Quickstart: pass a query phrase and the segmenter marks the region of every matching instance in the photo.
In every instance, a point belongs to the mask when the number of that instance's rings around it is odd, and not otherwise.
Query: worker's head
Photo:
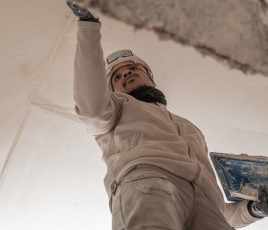
[[[147,64],[140,58],[133,54],[131,50],[119,50],[109,55],[106,60],[108,65],[106,71],[108,79],[108,83],[110,90],[116,92],[129,93],[135,90],[144,86],[156,86],[153,80],[153,76],[152,72]]]

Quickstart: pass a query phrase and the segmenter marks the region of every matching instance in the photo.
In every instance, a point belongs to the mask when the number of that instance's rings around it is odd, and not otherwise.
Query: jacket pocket
[[[154,170],[148,169],[138,169],[133,171],[126,176],[125,177],[124,181],[127,183],[130,182],[140,180],[147,178],[159,178],[167,180],[168,178],[167,176],[161,173]]]
[[[151,170],[143,169],[141,170],[135,170],[128,175],[123,179],[122,184],[123,187],[128,186],[132,187],[132,189],[142,193],[143,194],[149,194],[151,195],[163,197],[164,196],[169,198],[169,200],[173,200],[174,199],[173,195],[175,190],[176,190],[175,186],[170,182],[169,181],[167,176],[159,172],[158,172]]]

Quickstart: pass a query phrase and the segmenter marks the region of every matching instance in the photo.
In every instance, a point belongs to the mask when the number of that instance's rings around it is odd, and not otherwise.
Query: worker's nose
[[[133,71],[129,69],[127,69],[123,71],[122,75],[125,79],[128,75],[133,74]]]

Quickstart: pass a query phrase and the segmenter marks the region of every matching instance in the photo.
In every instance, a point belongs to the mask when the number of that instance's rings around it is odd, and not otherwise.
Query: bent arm
[[[106,81],[105,63],[103,59],[103,53],[100,42],[101,38],[100,29],[101,25],[100,23],[84,21],[78,21],[77,43],[74,67],[74,94],[76,106],[76,111],[82,121],[85,122],[88,128],[92,134],[96,135],[105,133],[111,130],[119,116],[120,108],[120,104],[118,99],[115,95],[110,93]]]
[[[225,217],[227,221],[232,227],[237,228],[241,228],[246,226],[254,222],[260,219],[258,218],[256,218],[251,215],[248,210],[247,205],[249,201],[247,200],[245,200],[238,203],[226,203],[226,206]]]

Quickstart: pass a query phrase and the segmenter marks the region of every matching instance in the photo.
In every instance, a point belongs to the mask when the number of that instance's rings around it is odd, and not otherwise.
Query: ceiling
[[[125,22],[133,25],[137,28],[146,28],[155,31],[161,39],[171,39],[185,45],[189,45],[194,47],[204,55],[211,55],[219,61],[226,63],[232,68],[236,68],[246,73],[262,73],[268,77],[268,0],[227,0],[223,1],[219,0],[167,0],[163,1],[159,0],[111,0],[107,1],[101,0],[76,0],[74,1],[89,6],[93,6],[101,10],[106,14]]]

